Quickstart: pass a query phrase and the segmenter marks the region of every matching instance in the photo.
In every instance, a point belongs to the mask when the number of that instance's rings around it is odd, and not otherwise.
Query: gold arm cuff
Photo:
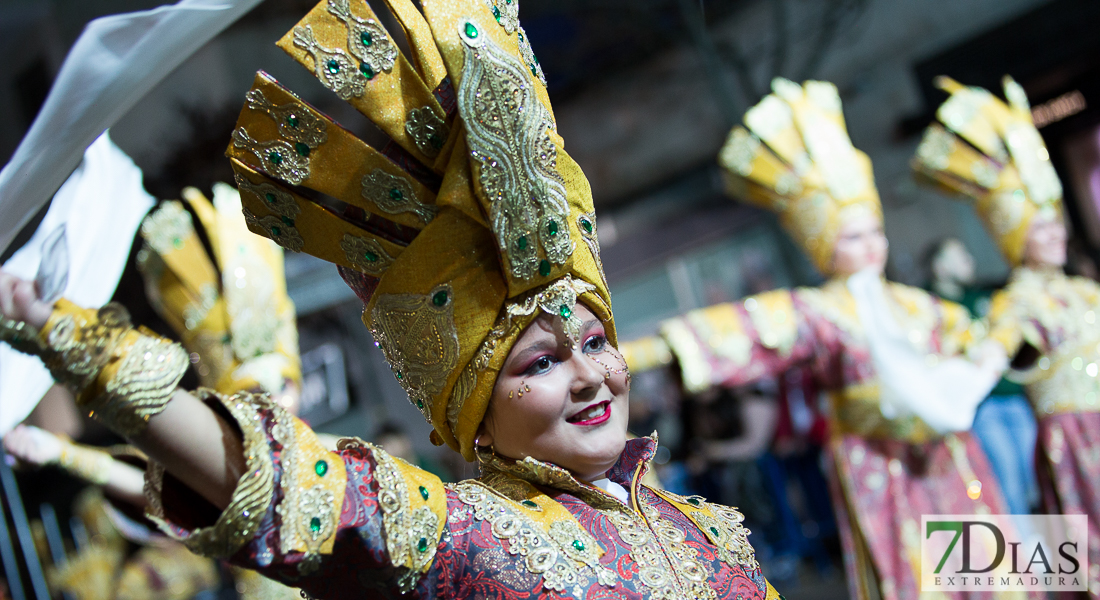
[[[68,472],[96,485],[104,485],[109,481],[110,469],[114,459],[106,452],[70,442],[66,440],[61,440],[62,448],[57,464]]]
[[[253,539],[274,498],[274,467],[268,439],[258,417],[258,411],[263,408],[271,409],[278,417],[288,418],[281,409],[271,404],[267,397],[242,392],[233,396],[224,396],[207,389],[200,389],[195,394],[205,402],[218,401],[225,407],[239,426],[243,437],[243,451],[246,458],[247,470],[240,478],[229,503],[212,526],[194,529],[189,535],[181,536],[168,526],[162,500],[164,467],[151,460],[146,476],[145,493],[147,501],[147,515],[169,536],[181,541],[194,553],[215,558],[228,558]]]

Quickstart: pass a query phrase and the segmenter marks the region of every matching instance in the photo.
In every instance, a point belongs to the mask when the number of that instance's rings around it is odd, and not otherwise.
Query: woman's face
[[[883,231],[882,224],[876,215],[865,213],[848,218],[840,227],[834,249],[834,275],[847,276],[872,267],[882,274],[886,263],[888,244]]]
[[[1066,227],[1060,217],[1036,217],[1029,229],[1026,240],[1024,254],[1024,263],[1032,267],[1061,267],[1065,265],[1067,253],[1066,249],[1067,239]]]
[[[509,354],[498,377],[477,442],[483,446],[493,445],[496,454],[515,459],[530,457],[564,467],[579,479],[587,481],[601,478],[614,465],[625,446],[628,417],[629,375],[621,355],[607,341],[603,324],[579,301],[573,311],[582,321],[581,335],[573,349],[553,317],[543,314],[523,332]]]

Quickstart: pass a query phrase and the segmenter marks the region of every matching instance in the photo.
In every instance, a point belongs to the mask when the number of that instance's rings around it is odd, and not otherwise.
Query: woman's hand
[[[62,449],[62,443],[55,435],[33,426],[19,425],[3,437],[3,444],[6,452],[20,461],[32,466],[39,467],[57,462],[60,457]]]
[[[39,300],[34,282],[25,281],[0,270],[0,315],[8,319],[24,322],[38,329],[43,328],[52,312],[52,306]]]

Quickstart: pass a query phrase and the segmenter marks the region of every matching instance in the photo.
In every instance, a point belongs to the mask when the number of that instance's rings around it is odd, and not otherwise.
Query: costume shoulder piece
[[[1007,104],[983,88],[964,86],[947,77],[937,78],[937,85],[952,95],[936,110],[937,121],[927,129],[912,164],[918,178],[973,201],[980,216],[1008,262],[1014,266],[1021,264],[1028,228],[1037,215],[1060,216],[1063,190],[1044,143],[1032,120],[1030,106],[1023,88],[1006,75],[1004,85]]]
[[[778,213],[783,225],[823,273],[830,271],[834,243],[840,223],[857,211],[869,212],[881,219],[881,209],[869,158],[852,145],[847,133],[838,92],[832,83],[808,80],[801,85],[778,77],[772,84],[773,92],[744,114],[744,126],[733,127],[719,156],[729,194]]]
[[[139,268],[145,280],[147,296],[163,318],[173,327],[190,354],[203,386],[228,394],[257,387],[273,394],[282,390],[286,380],[297,382],[301,379],[294,305],[287,296],[282,251],[279,247],[248,232],[237,191],[228,185],[215,183],[213,204],[195,188],[184,189],[184,198],[198,217],[213,250],[210,254],[198,236],[192,215],[179,200],[165,202],[146,218],[140,230],[144,245],[138,256]]]
[[[311,72],[330,90],[370,119],[391,139],[381,150],[370,147],[262,72],[257,74],[227,152],[235,169],[249,229],[291,250],[307,252],[335,264],[366,304],[363,319],[411,400],[433,426],[433,442],[448,444],[473,460],[473,440],[501,364],[520,331],[541,312],[562,319],[566,332],[576,336],[580,323],[572,309],[579,298],[607,325],[610,339],[615,340],[610,300],[602,272],[590,188],[581,170],[563,149],[538,63],[516,18],[516,2],[423,0],[419,9],[408,0],[387,1],[412,50],[407,57],[365,0],[323,0],[279,42],[279,46]]]

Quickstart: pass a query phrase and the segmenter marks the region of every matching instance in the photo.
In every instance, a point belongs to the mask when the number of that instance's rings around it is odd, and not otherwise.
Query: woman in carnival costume
[[[1063,269],[1066,259],[1066,231],[1062,209],[1062,187],[1044,143],[1032,121],[1029,103],[1022,87],[1007,76],[1003,82],[1007,104],[983,88],[965,86],[943,76],[936,83],[952,95],[937,110],[938,122],[928,128],[912,164],[917,173],[955,194],[970,199],[1012,270],[1007,286],[993,296],[988,318],[991,337],[1001,343],[1012,358],[1010,377],[1025,384],[1026,393],[1039,422],[1038,450],[1043,459],[1039,472],[1045,507],[1050,512],[1088,515],[1089,592],[1092,597],[1100,596],[1100,472],[1096,457],[1100,446],[1095,434],[1100,428],[1100,385],[1096,376],[1100,357],[1100,324],[1096,324],[1100,303],[1100,285],[1088,278],[1067,276]]]
[[[382,153],[372,149],[260,72],[229,147],[250,228],[292,250],[303,250],[335,263],[366,303],[363,317],[411,400],[433,426],[432,440],[481,463],[481,478],[449,485],[360,440],[343,440],[337,453],[326,451],[307,427],[265,396],[177,390],[188,356],[179,346],[130,327],[109,307],[93,312],[60,300],[52,307],[35,300],[32,284],[0,276],[5,340],[40,357],[75,391],[81,405],[150,454],[150,513],[197,553],[225,557],[322,598],[398,597],[589,598],[776,598],[761,573],[737,511],[641,485],[657,441],[651,438],[626,441],[629,376],[615,347],[614,320],[600,262],[590,190],[583,174],[561,147],[539,68],[516,18],[516,3],[423,1],[421,13],[409,0],[387,2],[413,49],[406,59],[364,1],[328,0],[318,6],[279,44],[331,89],[373,120],[393,140]]]
[[[714,386],[737,386],[779,376],[793,368],[809,368],[817,385],[829,394],[830,435],[825,447],[852,598],[879,596],[888,600],[921,597],[921,514],[1005,513],[1002,499],[981,448],[967,432],[976,407],[996,381],[1001,362],[995,349],[974,341],[967,310],[915,288],[883,280],[887,243],[882,227],[882,212],[868,157],[850,144],[837,90],[830,82],[807,81],[803,85],[777,78],[772,93],[745,114],[744,124],[732,130],[719,158],[731,194],[779,213],[780,221],[829,281],[820,287],[773,291],[695,311],[661,324],[661,335],[676,361],[686,392],[693,393]],[[663,363],[661,351],[642,347],[636,359],[644,363]],[[977,365],[962,358],[968,344],[973,346]]]

